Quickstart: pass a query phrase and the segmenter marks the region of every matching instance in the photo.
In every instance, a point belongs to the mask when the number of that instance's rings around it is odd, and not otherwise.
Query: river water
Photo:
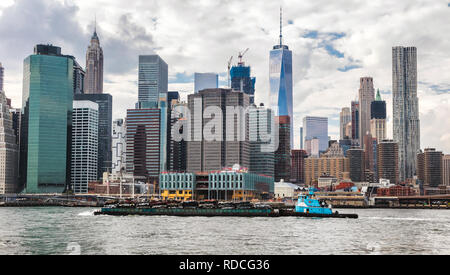
[[[292,217],[271,218],[193,217],[151,217],[139,216],[117,217],[92,215],[95,209],[83,208],[0,208],[0,254],[225,254],[229,255],[240,254],[387,254],[450,254],[450,210],[408,210],[374,209],[339,210],[343,213],[356,213],[361,217],[355,220],[349,219],[319,219]]]

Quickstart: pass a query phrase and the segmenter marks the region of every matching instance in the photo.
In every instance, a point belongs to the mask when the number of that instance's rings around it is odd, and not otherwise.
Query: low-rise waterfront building
[[[300,187],[299,186],[288,182],[284,182],[284,180],[275,183],[274,188],[274,195],[276,199],[294,199],[296,191],[300,189]]]
[[[271,177],[249,173],[245,170],[233,169],[228,170],[207,172],[189,173],[181,173],[163,172],[160,176],[160,190],[161,198],[165,200],[199,200],[212,199],[224,201],[236,200],[239,201],[246,201],[254,199],[267,199],[273,196],[274,190],[274,179]]]

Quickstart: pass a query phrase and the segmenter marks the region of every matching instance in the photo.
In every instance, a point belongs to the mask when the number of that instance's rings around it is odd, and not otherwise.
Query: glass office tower
[[[327,117],[314,117],[308,116],[303,119],[304,139],[304,145],[308,140],[319,139],[319,152],[325,152],[328,148],[328,119]]]
[[[20,172],[22,184],[26,187],[26,193],[60,193],[64,191],[66,184],[70,182],[70,166],[72,115],[73,89],[73,58],[61,55],[61,48],[48,45],[38,45],[35,49],[35,53],[24,60],[22,116]]]
[[[282,41],[281,16],[280,17],[280,41],[279,45],[275,45],[270,53],[270,66],[269,70],[270,76],[270,93],[271,109],[278,113],[277,116],[290,116],[291,129],[294,129],[293,102],[293,89],[292,66],[292,51],[290,51],[288,46],[283,45]],[[291,145],[294,145],[293,135],[294,131],[291,130]]]
[[[219,86],[219,78],[218,74],[214,73],[195,73],[194,76],[194,92],[197,93],[201,90],[214,88],[218,88]]]
[[[139,102],[158,102],[160,94],[168,92],[168,66],[160,56],[156,55],[140,55],[139,58],[139,65],[138,96]]]

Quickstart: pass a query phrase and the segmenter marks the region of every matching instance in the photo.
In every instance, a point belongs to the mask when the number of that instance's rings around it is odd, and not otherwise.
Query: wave
[[[94,214],[95,210],[88,210],[90,211],[86,211],[78,214],[78,216],[94,216]]]

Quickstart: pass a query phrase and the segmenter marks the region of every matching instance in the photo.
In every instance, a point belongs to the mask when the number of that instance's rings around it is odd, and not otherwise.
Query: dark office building
[[[126,125],[126,169],[127,173],[132,174],[137,177],[142,177],[148,180],[158,180],[160,172],[160,120],[161,110],[157,108],[150,108],[148,109],[131,109],[127,110]]]
[[[290,116],[279,116],[275,118],[278,122],[279,128],[278,142],[279,140],[278,148],[275,153],[275,181],[278,182],[282,180],[288,181],[291,177],[291,156],[290,133]]]
[[[437,187],[442,184],[443,171],[442,168],[443,160],[443,156],[442,152],[437,151],[433,148],[427,148],[424,152],[420,152],[417,156],[417,175],[419,179],[423,182],[424,186],[429,187]]]
[[[359,102],[357,101],[352,101],[351,104],[352,123],[352,139],[355,140],[359,140]]]
[[[86,74],[82,67],[77,63],[75,59],[74,60],[73,76],[74,88],[74,94],[82,94],[84,93],[85,77]]]
[[[99,105],[99,113],[98,140],[99,144],[98,149],[98,174],[97,172],[98,179],[103,179],[103,172],[111,172],[112,162],[112,96],[108,94],[74,94],[74,100],[87,100],[95,102]]]
[[[364,154],[364,150],[359,148],[353,148],[347,151],[347,156],[349,160],[350,168],[350,179],[354,182],[363,182],[365,179],[365,167]]]
[[[178,107],[187,107],[185,103],[180,103],[179,98],[179,92],[168,92],[168,100],[169,104],[168,113],[170,127],[168,127],[168,134],[167,165],[167,170],[174,172],[185,172],[187,167],[186,163],[187,161],[187,141],[183,139],[184,140],[178,141],[174,140],[173,136],[176,130],[175,125],[179,122],[185,120],[182,113],[179,112],[175,109]],[[184,129],[182,125],[178,130],[178,134],[182,136]]]
[[[398,144],[391,140],[384,140],[378,144],[377,171],[378,169],[378,179],[389,179],[391,184],[399,184],[399,176],[398,153]]]
[[[304,150],[292,150],[291,153],[291,163],[292,167],[291,172],[291,182],[294,183],[299,184],[303,184],[304,182],[304,159],[308,157],[307,152]]]
[[[386,101],[376,100],[371,102],[371,119],[386,119]]]

